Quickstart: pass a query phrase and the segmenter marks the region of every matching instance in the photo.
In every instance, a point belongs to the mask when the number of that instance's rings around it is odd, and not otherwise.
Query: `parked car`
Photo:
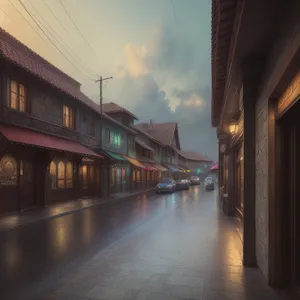
[[[214,190],[214,181],[212,177],[208,177],[204,180],[204,184],[205,190]]]
[[[176,187],[176,182],[171,178],[164,178],[156,185],[155,190],[157,194],[164,192],[174,193],[173,192],[175,191]]]
[[[200,185],[200,178],[197,176],[191,176],[190,181],[192,186],[193,185]]]
[[[178,190],[189,189],[190,185],[189,181],[185,179],[179,179],[181,180],[176,180],[176,190]]]

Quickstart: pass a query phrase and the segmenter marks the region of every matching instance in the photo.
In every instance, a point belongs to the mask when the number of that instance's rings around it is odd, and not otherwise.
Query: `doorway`
[[[282,264],[285,268],[284,272],[286,275],[287,283],[292,285],[292,287],[296,289],[297,293],[300,291],[300,117],[300,104],[298,101],[278,122],[280,129],[280,144],[282,148],[280,155],[280,167],[278,171],[280,180],[279,183],[280,184],[281,212],[282,223],[281,230],[283,248],[282,251]]]

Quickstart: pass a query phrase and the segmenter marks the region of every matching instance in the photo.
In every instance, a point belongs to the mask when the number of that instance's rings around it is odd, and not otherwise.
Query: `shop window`
[[[66,167],[66,187],[68,188],[72,188],[73,186],[73,164],[71,162],[67,162]]]
[[[51,188],[54,189],[59,189],[72,188],[73,186],[73,166],[72,162],[68,162],[60,161],[58,163],[54,161],[53,160],[50,164],[49,172],[50,174],[51,184]]]
[[[122,183],[126,183],[126,168],[123,167],[122,170]]]
[[[132,178],[133,182],[136,182],[136,170],[133,170],[133,172],[132,176],[133,174]]]
[[[82,168],[82,185],[83,189],[87,189],[88,187],[88,170],[87,165],[83,165]]]
[[[17,82],[13,80],[10,80],[10,86],[9,103],[9,107],[13,109],[17,110],[21,112],[27,112],[27,99],[26,90],[24,86],[25,85],[20,84]]]
[[[116,167],[112,167],[111,172],[111,185],[115,185],[116,183]]]
[[[136,170],[136,182],[140,182],[141,178],[140,177],[140,170]]]
[[[14,157],[10,156],[3,156],[1,160],[0,161],[0,185],[3,186],[13,186],[18,184],[18,166],[17,161]]]
[[[121,168],[119,167],[117,168],[116,169],[116,184],[121,184]]]
[[[146,173],[145,175],[146,171],[144,170],[142,170],[142,181],[145,181],[146,179]]]
[[[51,187],[52,189],[56,189],[57,187],[57,166],[55,162],[53,160],[50,165],[50,173],[51,183]]]
[[[65,166],[64,162],[60,161],[58,164],[58,185],[57,183],[58,188],[65,188]]]
[[[70,107],[66,105],[63,105],[63,126],[72,129],[74,129],[74,112],[73,108]]]

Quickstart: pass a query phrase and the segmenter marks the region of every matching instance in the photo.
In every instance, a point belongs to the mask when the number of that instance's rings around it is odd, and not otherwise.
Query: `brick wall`
[[[268,98],[259,100],[256,106],[256,192],[255,190],[256,198],[256,253],[258,265],[267,278],[268,274],[268,222],[268,152]]]

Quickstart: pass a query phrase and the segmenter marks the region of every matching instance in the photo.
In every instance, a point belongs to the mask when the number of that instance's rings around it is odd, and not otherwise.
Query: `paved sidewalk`
[[[177,203],[175,195],[159,199],[163,208],[170,203],[169,209],[158,212],[151,220],[101,251],[88,262],[74,273],[64,278],[54,291],[44,291],[44,295],[37,299],[50,300],[79,300],[102,299],[119,300],[123,299],[148,300],[194,300],[198,299],[207,300],[278,300],[277,296],[273,290],[267,286],[266,280],[258,269],[248,269],[242,267],[242,249],[241,240],[236,229],[236,224],[219,212],[218,204],[214,193],[201,192],[200,188],[195,188],[190,193],[185,195]]]
[[[113,203],[130,198],[131,197],[136,197],[142,194],[147,193],[153,190],[153,188],[149,188],[147,189],[139,190],[132,192],[127,192],[117,193],[105,198],[89,197],[85,197],[49,206],[28,211],[14,213],[7,215],[0,216],[0,231],[7,231],[12,230],[16,228],[30,224],[46,219],[50,219],[58,217],[76,212],[98,205],[108,204]]]

